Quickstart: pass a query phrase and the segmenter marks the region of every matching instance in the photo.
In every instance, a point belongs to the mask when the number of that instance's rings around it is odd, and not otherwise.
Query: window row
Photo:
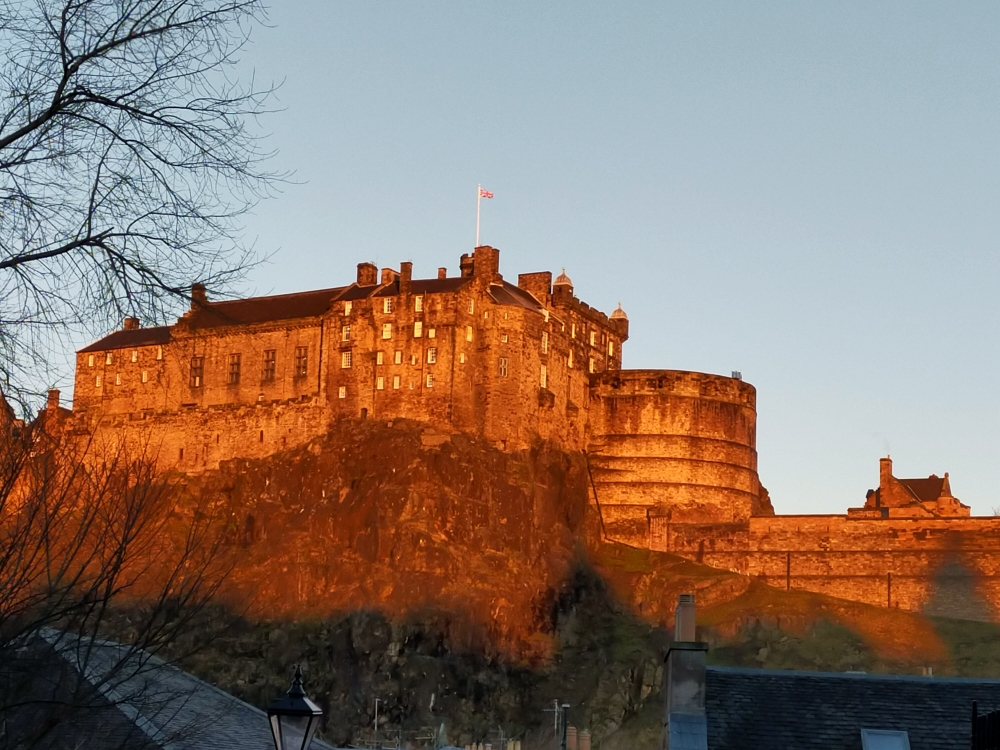
[[[395,307],[394,298],[390,297],[386,297],[382,299],[382,312],[385,314],[391,314]],[[414,312],[424,312],[424,295],[416,295],[414,298]],[[348,317],[353,309],[353,301],[345,301],[343,314]],[[475,308],[475,304],[473,299],[468,299],[466,307],[468,314],[474,314]]]
[[[115,352],[109,351],[104,354],[104,361],[105,365],[111,365],[115,363]],[[138,362],[139,349],[132,349],[130,353],[129,358],[132,363]],[[90,353],[87,359],[87,366],[91,368],[95,366],[97,355]],[[163,359],[163,346],[157,346],[156,349],[155,359],[159,361]]]
[[[341,354],[341,369],[351,369],[353,362],[353,352],[344,350]],[[431,347],[426,350],[426,362],[434,365],[437,361],[437,347]],[[394,353],[394,364],[399,365],[403,363],[403,352],[397,349]],[[376,365],[384,365],[384,352],[379,351],[376,354]],[[410,364],[414,366],[417,362],[417,357],[415,354],[410,356]],[[465,363],[465,356],[463,352],[460,355],[460,363]]]
[[[146,383],[149,381],[149,374],[147,370],[142,370],[140,374],[140,383]],[[102,388],[104,384],[103,378],[100,374],[95,377],[95,388]],[[121,386],[123,383],[123,378],[121,373],[115,373],[114,382],[116,386]]]
[[[381,339],[390,341],[393,337],[393,323],[383,323],[381,331]],[[423,321],[415,321],[413,325],[413,338],[421,338],[424,334]],[[342,327],[342,341],[346,342],[351,340],[351,326],[346,325]],[[466,326],[465,331],[465,340],[471,342],[473,339],[473,330],[472,326]],[[431,339],[436,338],[436,329],[431,327],[426,330],[427,338]]]
[[[434,388],[435,379],[433,374],[428,373],[424,377],[424,387],[429,388]],[[387,381],[383,375],[376,378],[376,390],[385,390]],[[401,376],[393,375],[391,381],[391,386],[393,390],[397,390],[401,388]],[[339,386],[338,391],[338,398],[343,399],[347,398],[347,386]],[[410,391],[414,386],[412,380],[409,384]]]
[[[277,363],[277,350],[271,349],[264,351],[262,355],[260,374],[260,382],[272,382],[276,379]],[[228,365],[226,373],[226,381],[228,385],[239,385],[242,379],[243,371],[242,353],[235,352],[228,355]],[[189,384],[192,388],[203,387],[205,383],[205,358],[201,356],[195,356],[190,359]],[[308,347],[302,346],[295,349],[293,368],[293,376],[298,379],[308,375]]]

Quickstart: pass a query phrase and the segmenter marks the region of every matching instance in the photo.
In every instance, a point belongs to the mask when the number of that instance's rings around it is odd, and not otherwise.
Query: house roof
[[[156,345],[163,345],[170,342],[170,327],[162,326],[127,330],[121,330],[115,331],[84,348],[78,351],[82,353],[122,349]]]
[[[527,292],[508,282],[504,281],[500,284],[490,284],[490,295],[497,304],[517,306],[532,310],[541,310],[542,306],[532,295]]]
[[[210,302],[203,306],[193,310],[188,317],[189,325],[196,329],[240,325],[319,316],[328,311],[332,300],[345,292],[349,287],[337,287],[283,295],[256,297],[228,301]]]
[[[185,672],[141,651],[117,643],[72,635],[48,629],[43,636],[66,662],[99,690],[105,700],[120,711],[129,725],[140,730],[128,748],[151,747],[160,750],[273,750],[274,746],[265,712]],[[312,748],[334,750],[327,743],[314,739]]]
[[[706,707],[709,749],[724,750],[753,747],[757,750],[862,750],[860,729],[904,730],[908,733],[911,750],[935,750],[969,746],[972,701],[978,701],[981,713],[1000,707],[1000,680],[989,680],[767,670],[708,667],[706,675]]]
[[[456,291],[471,281],[471,277],[453,277],[442,279],[415,279],[411,281],[411,294],[427,294],[451,292]],[[399,294],[399,281],[398,277],[393,281],[381,287],[371,296],[376,297],[393,296]]]
[[[927,478],[899,479],[897,481],[905,487],[920,501],[932,501],[936,500],[941,496],[943,488],[943,478],[932,475]]]

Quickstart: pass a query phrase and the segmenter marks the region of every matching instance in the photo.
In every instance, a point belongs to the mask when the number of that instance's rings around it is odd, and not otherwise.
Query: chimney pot
[[[439,279],[443,279],[447,278],[447,269],[444,267],[439,267],[438,270],[438,274],[437,278]]]
[[[127,331],[132,330],[136,330],[140,328],[140,322],[138,318],[129,316],[124,318],[123,325],[123,330]]]

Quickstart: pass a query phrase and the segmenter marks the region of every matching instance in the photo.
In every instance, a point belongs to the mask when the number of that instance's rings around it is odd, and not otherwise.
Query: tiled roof
[[[103,351],[157,345],[164,345],[170,342],[170,327],[157,327],[141,328],[129,330],[118,330],[104,337],[79,351],[83,353],[98,351]]]
[[[98,687],[105,698],[118,708],[131,723],[141,729],[147,740],[163,750],[273,750],[274,746],[265,712],[193,676],[143,652],[116,643],[74,636],[50,630],[44,636],[69,664],[83,673],[87,680]],[[329,744],[314,739],[311,747],[317,750],[333,750]]]
[[[932,501],[938,499],[941,494],[943,486],[943,478],[931,475],[933,476],[926,478],[904,479],[897,480],[905,487],[920,501]]]
[[[194,310],[188,317],[189,324],[194,328],[209,328],[258,323],[298,318],[317,317],[328,311],[331,301],[346,291],[347,287],[339,287],[282,295],[259,297],[228,301],[210,302],[205,306]]]
[[[706,704],[709,750],[733,750],[747,748],[758,750],[862,750],[860,729],[906,730],[912,750],[940,750],[969,747],[972,701],[978,701],[980,712],[1000,708],[1000,680],[989,680],[743,669],[708,667],[706,678]]]
[[[350,301],[367,298],[379,287],[377,285],[361,286],[353,284],[343,291],[336,299],[338,301]]]
[[[442,279],[411,280],[411,294],[427,294],[451,292],[456,291],[471,281],[470,277],[454,277]],[[378,297],[393,296],[399,294],[399,278],[381,287],[371,296]]]
[[[533,296],[508,282],[505,281],[501,284],[490,284],[490,293],[495,302],[502,305],[512,305],[534,310],[541,310],[542,306]]]

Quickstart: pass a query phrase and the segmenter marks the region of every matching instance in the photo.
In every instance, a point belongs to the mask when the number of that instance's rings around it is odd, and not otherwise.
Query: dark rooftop
[[[932,501],[937,499],[941,495],[943,487],[943,478],[933,475],[927,478],[903,479],[897,480],[905,487],[920,501]]]
[[[259,297],[228,301],[210,302],[204,307],[198,308],[191,313],[188,320],[192,328],[207,328],[249,324],[308,317],[317,317],[328,311],[332,300],[342,294],[348,287],[339,287],[282,295]]]
[[[531,294],[505,281],[501,284],[491,284],[490,289],[490,293],[495,302],[502,305],[512,305],[534,310],[541,310],[542,306]]]
[[[706,708],[708,723],[708,745],[711,750],[753,748],[757,750],[862,750],[860,729],[904,730],[908,733],[911,750],[939,750],[969,747],[972,701],[978,701],[980,713],[1000,708],[1000,680],[920,677],[708,667],[707,674]]]
[[[104,337],[79,351],[82,353],[168,344],[170,340],[170,327],[164,326],[160,327],[140,328],[129,330],[118,330]]]

